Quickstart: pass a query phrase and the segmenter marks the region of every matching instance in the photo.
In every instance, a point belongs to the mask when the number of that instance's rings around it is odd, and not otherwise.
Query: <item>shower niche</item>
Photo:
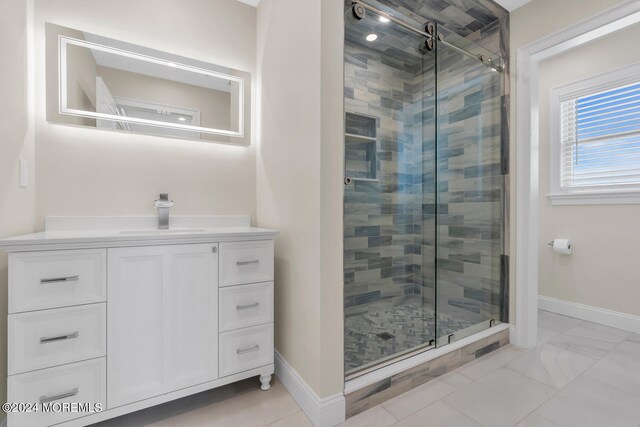
[[[348,183],[355,180],[370,181],[377,181],[377,163],[376,159],[377,147],[377,118],[347,111],[345,121],[345,182]]]

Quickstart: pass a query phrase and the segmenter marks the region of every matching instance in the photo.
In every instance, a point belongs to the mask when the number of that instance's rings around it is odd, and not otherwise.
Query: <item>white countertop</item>
[[[165,244],[182,244],[205,243],[234,240],[259,240],[276,238],[278,231],[252,227],[248,216],[228,217],[212,217],[172,217],[170,230],[158,230],[156,217],[57,217],[47,218],[46,231],[0,240],[0,250],[11,252],[46,250],[156,245]]]

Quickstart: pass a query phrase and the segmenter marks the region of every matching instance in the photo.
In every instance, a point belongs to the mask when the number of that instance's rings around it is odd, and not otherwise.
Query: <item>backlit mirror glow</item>
[[[47,118],[51,122],[84,126],[100,129],[149,134],[168,137],[243,144],[249,144],[250,87],[251,79],[248,73],[166,53],[47,23]]]

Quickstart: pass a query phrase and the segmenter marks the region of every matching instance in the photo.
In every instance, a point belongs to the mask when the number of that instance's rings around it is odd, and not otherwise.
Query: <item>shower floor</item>
[[[421,296],[415,295],[395,299],[391,302],[387,300],[346,309],[345,328],[345,371],[348,372],[354,369],[427,343],[436,338],[435,333],[436,325],[438,330],[437,337],[472,326],[473,322],[463,320],[443,314],[439,314],[436,319],[435,310],[425,307]]]

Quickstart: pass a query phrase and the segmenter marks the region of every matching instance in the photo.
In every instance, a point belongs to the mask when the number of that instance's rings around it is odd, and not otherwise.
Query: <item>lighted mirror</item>
[[[47,24],[47,120],[54,123],[85,126],[99,129],[148,134],[167,137],[244,144],[250,144],[250,92],[251,77],[248,73],[155,50],[52,24]]]

